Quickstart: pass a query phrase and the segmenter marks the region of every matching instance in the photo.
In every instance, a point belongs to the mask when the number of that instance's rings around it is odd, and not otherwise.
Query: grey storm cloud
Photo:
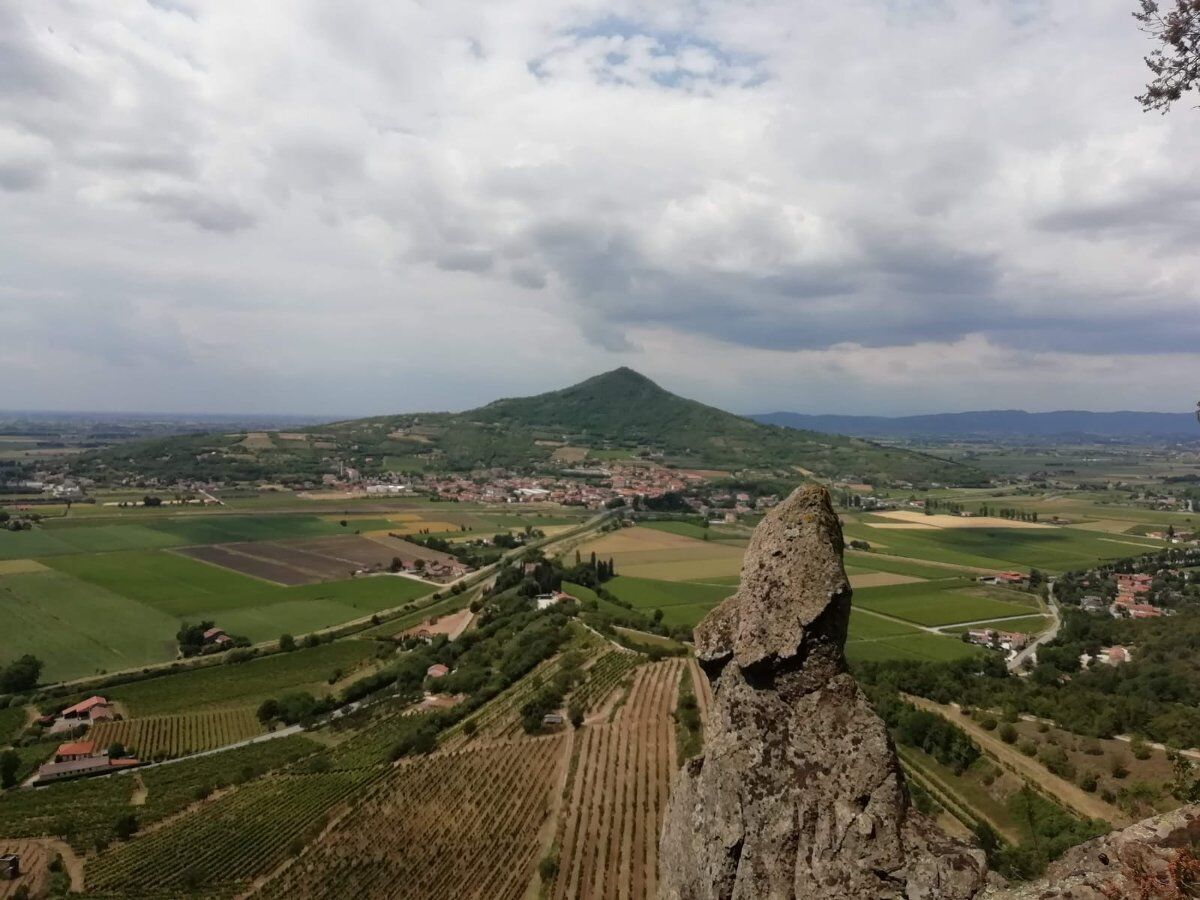
[[[19,303],[28,353],[50,349],[58,321],[88,323],[70,339],[76,383],[121,384],[105,372],[128,353],[163,367],[162,391],[176,390],[167,343],[186,348],[190,398],[206,380],[221,386],[245,362],[261,381],[330,408],[357,391],[396,403],[387,378],[411,391],[466,382],[446,375],[456,359],[486,358],[497,374],[478,380],[480,392],[529,371],[627,365],[686,372],[700,353],[721,357],[726,370],[752,372],[742,390],[767,389],[761,372],[835,371],[858,397],[879,395],[873,372],[908,373],[907,393],[1037,388],[1039,397],[1068,396],[1069,373],[1125,380],[1131,398],[1157,396],[1162,372],[1145,359],[1173,354],[1172,371],[1196,366],[1200,329],[1200,121],[1192,111],[1145,118],[1131,99],[1142,83],[1144,43],[1120,0],[1061,0],[985,4],[692,0],[525,0],[401,5],[365,0],[346,10],[307,0],[281,7],[163,0],[94,5],[51,0],[0,6],[0,223],[9,237],[0,274],[0,314]],[[960,366],[950,389],[916,359]],[[339,391],[327,374],[337,360],[351,360],[339,377],[361,380]],[[11,345],[0,363],[32,371]],[[1032,372],[1067,372],[1048,389]],[[414,332],[437,337],[396,346]],[[46,290],[54,304],[23,300]],[[1113,361],[1137,356],[1140,370]]]

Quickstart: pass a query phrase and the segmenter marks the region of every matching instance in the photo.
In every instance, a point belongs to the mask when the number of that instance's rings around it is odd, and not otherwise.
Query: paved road
[[[1038,646],[1053,640],[1057,635],[1061,627],[1061,617],[1055,597],[1055,582],[1050,579],[1047,604],[1047,612],[1053,618],[1051,627],[1040,635],[1025,648],[1015,655],[1008,663],[1009,672],[1020,673],[1025,662],[1034,658]]]

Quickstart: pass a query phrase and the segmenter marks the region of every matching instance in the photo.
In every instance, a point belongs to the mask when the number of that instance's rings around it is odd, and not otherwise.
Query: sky
[[[900,414],[992,408],[1192,410],[1200,382],[1200,113],[1184,103],[1165,116],[1140,111],[1149,42],[1130,16],[1133,0],[658,0],[651,4],[607,0],[202,2],[198,0],[46,0],[0,3],[0,408],[359,414],[470,408],[493,399],[555,389],[625,364],[680,393],[733,410]]]

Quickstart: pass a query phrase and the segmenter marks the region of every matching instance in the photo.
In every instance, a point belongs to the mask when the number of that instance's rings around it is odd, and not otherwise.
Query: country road
[[[1051,579],[1048,583],[1047,611],[1052,619],[1052,626],[1036,638],[1025,648],[1016,654],[1008,663],[1009,672],[1020,673],[1025,662],[1035,657],[1037,647],[1055,639],[1061,627],[1061,617],[1055,597],[1055,581]]]

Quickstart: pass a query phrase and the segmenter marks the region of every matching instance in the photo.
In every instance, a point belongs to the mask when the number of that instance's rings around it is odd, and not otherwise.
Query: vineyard
[[[110,840],[118,816],[133,811],[142,827],[184,809],[201,795],[229,784],[250,779],[312,753],[318,746],[303,736],[289,737],[181,762],[135,770],[148,790],[144,806],[131,807],[135,781],[128,773],[49,786],[40,789],[9,791],[0,796],[0,836],[13,837],[59,836],[79,850],[90,850],[97,840]]]
[[[247,740],[262,733],[262,726],[253,709],[231,709],[178,715],[171,715],[97,723],[88,736],[100,747],[107,747],[116,742],[122,744],[130,754],[145,761],[168,759],[214,749]]]
[[[329,751],[327,756],[333,769],[354,769],[383,765],[391,762],[391,752],[398,742],[422,727],[429,717],[411,713],[395,712],[373,718],[369,724]]]
[[[631,671],[647,660],[645,656],[634,652],[613,650],[605,653],[588,668],[585,682],[572,694],[572,701],[577,704],[586,712],[590,712],[602,706],[613,691],[628,682]]]
[[[685,661],[676,659],[639,667],[628,699],[613,722],[587,727],[576,736],[577,754],[568,791],[569,802],[559,822],[555,845],[559,850],[557,873],[550,896],[556,900],[583,898],[637,898],[655,896],[657,883],[657,844],[667,800],[670,780],[676,768],[675,738],[672,714]]]
[[[99,855],[86,868],[86,887],[93,894],[120,897],[149,895],[176,896],[217,887],[225,894],[247,886],[252,879],[267,872],[300,849],[320,832],[334,809],[382,775],[384,770],[269,776],[244,786],[187,816]]]
[[[561,670],[563,663],[563,654],[542,663],[488,703],[444,733],[442,744],[444,749],[455,749],[465,746],[470,740],[501,740],[525,737],[520,720],[520,708]],[[581,651],[594,654],[595,650]],[[584,657],[584,663],[591,657]]]
[[[713,694],[710,682],[694,657],[689,657],[688,666],[701,720],[706,726],[708,721],[713,702]]]
[[[560,785],[568,738],[557,735],[435,754],[402,763],[371,788],[366,797],[325,836],[253,895],[258,900],[339,897],[403,898],[418,896],[424,900],[520,900],[531,882],[540,847],[539,832],[549,816],[555,792]]]

